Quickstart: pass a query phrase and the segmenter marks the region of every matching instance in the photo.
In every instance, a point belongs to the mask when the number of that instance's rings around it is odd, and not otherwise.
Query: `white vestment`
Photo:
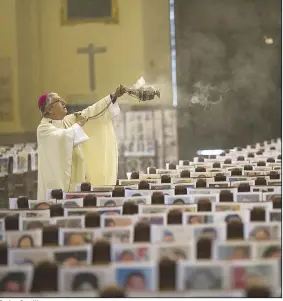
[[[117,102],[112,105],[110,96],[107,96],[91,106],[88,107],[81,112],[84,117],[91,118],[105,109],[110,102],[110,106],[104,114],[97,118],[88,120],[82,129],[76,122],[76,117],[72,114],[67,116],[62,120],[53,120],[43,117],[37,129],[38,155],[38,200],[46,200],[47,196],[47,191],[51,189],[61,189],[66,192],[75,190],[75,185],[83,182],[86,180],[93,185],[116,185],[118,166],[118,154],[115,134],[113,126],[112,119],[120,113],[120,109]]]

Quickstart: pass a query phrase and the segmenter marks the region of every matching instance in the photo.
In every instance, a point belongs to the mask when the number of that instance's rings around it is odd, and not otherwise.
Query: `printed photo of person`
[[[229,223],[233,221],[243,222],[241,216],[238,214],[229,214],[225,217],[224,221],[227,223]]]
[[[56,225],[61,228],[83,228],[84,226],[84,218],[82,217],[70,217],[64,218],[59,217],[61,218],[56,218]]]
[[[219,195],[217,194],[206,194],[205,199],[210,201],[212,203],[218,203],[219,199]],[[191,202],[191,203],[195,203],[196,204],[202,199],[204,199],[204,196],[199,194],[199,191],[198,194],[195,194],[190,197],[192,197]]]
[[[92,233],[90,232],[64,232],[64,245],[71,246],[81,246],[86,244],[91,243],[92,239]]]
[[[13,248],[29,248],[38,247],[42,246],[42,231],[40,230],[33,230],[31,231],[21,231],[23,232],[17,231],[7,231],[6,234],[6,239],[8,246],[12,247]]]
[[[264,251],[262,255],[262,258],[269,259],[273,258],[276,259],[281,259],[282,257],[282,250],[280,245],[271,245],[273,246],[268,246]]]
[[[173,205],[171,204],[177,205],[181,205],[188,204],[192,203],[191,196],[180,196],[176,195],[178,196],[166,196],[165,199],[165,204],[168,205]]]
[[[270,240],[271,238],[271,231],[270,227],[266,226],[257,226],[259,227],[255,227],[251,232],[250,230],[249,237],[250,239],[257,240],[257,241]]]
[[[104,209],[100,210],[100,209],[96,211],[99,212],[101,216],[118,216],[122,214],[122,209],[120,206],[118,209],[108,210],[102,210]]]
[[[213,215],[209,214],[200,214],[196,213],[194,214],[186,213],[184,215],[186,221],[187,219],[187,224],[191,224],[193,225],[200,224],[204,224],[213,223]]]
[[[175,240],[174,234],[170,231],[168,230],[164,230],[163,233],[162,241],[165,242],[174,242]]]
[[[221,236],[219,235],[218,234],[218,230],[217,228],[209,227],[204,227],[202,228],[196,228],[194,229],[194,233],[195,237],[197,240],[203,238],[208,238],[214,241],[217,240],[218,236]]]
[[[84,267],[80,266],[79,269],[72,267],[61,266],[59,269],[59,291],[64,293],[69,292],[94,292],[102,289],[106,286],[115,283],[114,278],[114,269],[109,266],[96,267],[98,266],[86,266]]]
[[[140,246],[136,244],[134,245],[125,246],[121,245],[113,245],[112,247],[112,251],[111,258],[112,256],[112,261],[119,262],[131,262],[133,261],[137,262],[148,261],[150,256],[149,252],[150,252],[149,246],[146,245]]]
[[[280,222],[281,224],[282,220],[282,215],[281,210],[279,211],[269,211],[269,218],[270,222]]]
[[[34,210],[39,209],[37,210],[42,209],[49,209],[51,205],[56,203],[56,201],[54,200],[52,200],[44,202],[35,201],[29,200],[29,208]]]
[[[273,283],[274,285],[274,274],[273,265],[267,264],[260,264],[254,263],[256,264],[244,266],[246,265],[232,266],[230,269],[230,276],[231,284],[230,289],[243,289],[250,285],[255,285],[259,286],[261,285],[269,287]]]
[[[50,219],[40,219],[23,218],[22,221],[22,230],[32,230],[41,229],[45,226],[50,225]]]
[[[261,196],[260,193],[256,193],[252,192],[250,193],[240,193],[236,194],[236,201],[239,202],[259,202],[261,201],[260,196]]]
[[[139,212],[142,214],[162,214],[167,212],[168,208],[168,206],[166,205],[160,205],[156,206],[152,205],[144,205],[139,207]]]
[[[43,248],[37,249],[39,248],[29,249],[14,249],[10,248],[8,251],[9,253],[8,260],[8,264],[11,265],[35,265],[43,261],[52,261],[53,257],[52,250],[48,248]]]
[[[207,265],[207,267],[202,266],[196,267],[198,266],[184,267],[184,278],[182,279],[184,288],[187,290],[219,290],[223,289],[223,268],[220,266]]]
[[[116,216],[112,218],[104,218],[104,223],[101,224],[104,224],[104,227],[125,227],[133,225],[135,218],[136,217],[132,216],[125,217],[125,215],[120,215],[122,216]]]
[[[22,293],[27,292],[26,285],[26,281],[27,277],[25,272],[18,272],[14,271],[16,272],[9,272],[2,277],[0,281],[0,292],[11,293]]]
[[[80,273],[76,274],[72,281],[71,288],[72,291],[93,291],[99,289],[99,281],[96,275],[92,273],[88,272],[82,272],[84,273]]]
[[[27,210],[21,211],[21,217],[26,218],[36,218],[34,217],[41,218],[50,218],[50,210],[47,209],[43,210],[42,209],[40,210],[36,209],[38,210]]]
[[[123,288],[127,291],[133,291],[138,292],[153,291],[155,288],[155,278],[154,271],[153,267],[144,265],[145,266],[134,267],[136,266],[130,267],[120,267],[116,268],[115,274],[116,276],[116,281],[119,286]]]
[[[108,230],[105,229],[101,231],[101,236],[102,238],[112,242],[113,243],[131,243],[132,239],[133,241],[133,236],[131,231],[130,229],[126,229],[116,228],[114,229]]]
[[[252,254],[251,247],[252,246],[243,245],[245,246],[239,245],[236,246],[232,245],[218,245],[217,248],[217,259],[222,260],[246,260],[251,258],[251,252]]]
[[[239,204],[226,204],[228,205],[220,204],[215,204],[215,211],[219,212],[228,211],[240,211],[241,209],[241,205]]]
[[[147,216],[139,215],[138,218],[140,222],[150,223],[148,224],[153,225],[164,225],[165,223],[166,218],[165,215],[160,215],[162,214],[154,216],[154,214],[151,215],[153,216]]]
[[[105,203],[100,205],[102,206],[109,207],[113,207],[117,206],[117,205],[116,201],[112,200],[108,200],[104,202]],[[122,205],[121,203],[120,205]]]
[[[54,252],[54,259],[56,262],[65,266],[76,266],[89,264],[91,263],[89,257],[88,250],[73,251],[57,250],[55,251]]]
[[[163,258],[168,258],[172,260],[178,261],[183,260],[187,260],[191,259],[189,257],[190,246],[186,245],[187,246],[181,245],[175,245],[173,246],[158,246],[157,253],[158,251],[158,255],[157,255],[159,260]]]

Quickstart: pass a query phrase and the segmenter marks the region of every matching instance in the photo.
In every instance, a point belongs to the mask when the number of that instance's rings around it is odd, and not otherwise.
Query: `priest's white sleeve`
[[[89,141],[89,137],[86,134],[82,128],[79,124],[75,123],[72,127],[74,131],[74,146],[76,146],[82,143],[87,141],[88,139]]]

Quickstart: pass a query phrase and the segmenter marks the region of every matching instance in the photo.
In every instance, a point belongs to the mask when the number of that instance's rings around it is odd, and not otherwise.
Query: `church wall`
[[[13,57],[14,70],[13,109],[18,115],[14,114],[13,125],[0,122],[0,133],[17,133],[24,131],[27,140],[35,139],[34,133],[40,118],[37,107],[37,98],[41,93],[53,91],[57,92],[71,104],[83,104],[92,103],[114,90],[118,84],[132,85],[141,75],[151,83],[163,84],[162,89],[163,95],[161,104],[171,104],[171,74],[168,1],[160,0],[118,0],[119,16],[119,24],[87,23],[62,26],[60,12],[62,8],[62,2],[58,0],[0,0],[0,21],[2,25],[0,29],[0,41],[5,47],[0,52],[10,53]],[[79,47],[87,47],[90,42],[99,47],[107,47],[107,52],[95,55],[96,90],[91,92],[89,85],[89,68],[88,55],[76,53]],[[25,139],[18,134],[14,138],[0,135],[0,139],[11,142]],[[140,105],[136,100],[126,96],[121,102],[130,105]],[[159,104],[156,100],[148,104]]]
[[[19,115],[19,106],[17,80],[17,56],[16,23],[15,0],[0,0],[0,133],[20,132],[21,130]]]

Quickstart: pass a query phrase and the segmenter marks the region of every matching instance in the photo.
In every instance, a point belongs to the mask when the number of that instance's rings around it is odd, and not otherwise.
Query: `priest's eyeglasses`
[[[55,100],[50,104],[53,105],[56,103],[61,103],[62,105],[66,105],[66,102],[61,98]]]

